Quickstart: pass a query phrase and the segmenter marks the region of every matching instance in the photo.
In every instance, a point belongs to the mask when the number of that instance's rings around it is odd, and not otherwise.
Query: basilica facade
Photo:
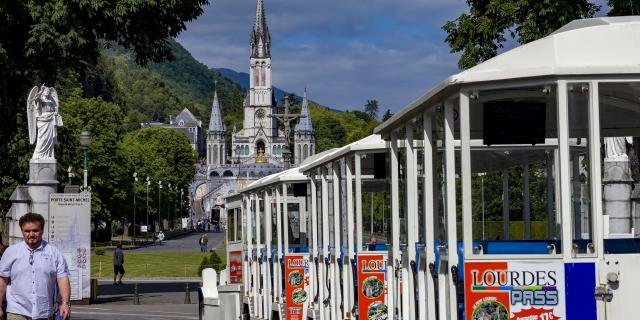
[[[263,0],[257,0],[255,23],[250,34],[250,47],[249,70],[250,80],[249,89],[243,103],[243,121],[241,129],[232,128],[230,146],[227,142],[228,129],[224,124],[217,92],[214,92],[210,121],[206,139],[206,166],[202,166],[202,171],[206,171],[206,191],[203,184],[197,192],[202,198],[202,209],[205,215],[220,206],[224,197],[234,193],[243,186],[262,177],[281,171],[284,167],[287,139],[277,120],[277,105],[272,86],[271,39],[267,24]],[[290,140],[293,165],[297,165],[315,153],[315,135],[308,106],[307,93],[305,89],[300,115],[295,126]]]

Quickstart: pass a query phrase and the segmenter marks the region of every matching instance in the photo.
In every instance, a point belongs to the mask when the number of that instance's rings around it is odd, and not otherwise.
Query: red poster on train
[[[230,284],[242,284],[243,276],[242,271],[242,251],[230,251],[229,254],[229,278]]]
[[[306,319],[306,313],[308,298],[309,270],[309,261],[308,254],[299,254],[295,255],[287,255],[285,258],[285,268],[286,286],[285,290],[286,296],[286,320],[302,320]]]
[[[358,287],[359,319],[366,320],[383,320],[388,318],[388,311],[386,302],[387,286],[386,272],[387,266],[387,259],[386,254],[374,253],[376,254],[362,253],[357,257],[358,275]]]
[[[503,261],[499,262],[465,262],[464,267],[465,297],[465,312],[467,320],[499,319],[522,320],[564,320],[566,315],[564,288],[564,266],[562,262],[556,261]]]

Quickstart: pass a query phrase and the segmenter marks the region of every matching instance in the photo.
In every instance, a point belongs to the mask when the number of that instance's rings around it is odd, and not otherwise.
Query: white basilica
[[[227,129],[223,122],[217,91],[214,95],[209,126],[206,141],[206,191],[200,188],[199,195],[203,197],[203,209],[205,213],[220,205],[220,199],[236,191],[238,187],[264,176],[281,171],[283,167],[283,152],[286,141],[284,131],[279,129],[279,123],[272,115],[277,114],[276,103],[272,89],[271,40],[265,17],[264,0],[257,0],[256,19],[250,35],[250,87],[243,104],[243,127],[237,132],[234,127],[231,136],[231,147],[227,145]],[[294,165],[298,165],[305,159],[315,153],[315,136],[308,107],[306,88],[300,117],[293,131],[291,151]]]

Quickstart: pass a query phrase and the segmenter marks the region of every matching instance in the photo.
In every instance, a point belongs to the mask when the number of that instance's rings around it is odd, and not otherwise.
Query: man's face
[[[43,233],[42,227],[39,222],[26,222],[22,227],[23,238],[28,245],[33,248],[36,248],[40,243],[42,241]]]

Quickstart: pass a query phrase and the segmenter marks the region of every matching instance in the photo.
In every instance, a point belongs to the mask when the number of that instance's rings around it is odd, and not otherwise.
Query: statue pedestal
[[[11,200],[13,204],[8,216],[10,221],[6,222],[9,237],[8,241],[10,245],[24,240],[19,226],[18,221],[25,213],[31,212],[41,214],[45,219],[44,238],[47,239],[49,232],[49,194],[57,192],[59,183],[56,178],[57,172],[56,168],[57,162],[55,159],[31,159],[29,165],[29,179],[26,185],[18,186],[12,195]]]
[[[605,159],[604,164],[603,193],[604,214],[609,216],[609,228],[608,233],[615,234],[630,234],[632,226],[632,215],[631,200],[632,186],[634,182],[632,178],[628,159],[615,159],[613,160]]]

